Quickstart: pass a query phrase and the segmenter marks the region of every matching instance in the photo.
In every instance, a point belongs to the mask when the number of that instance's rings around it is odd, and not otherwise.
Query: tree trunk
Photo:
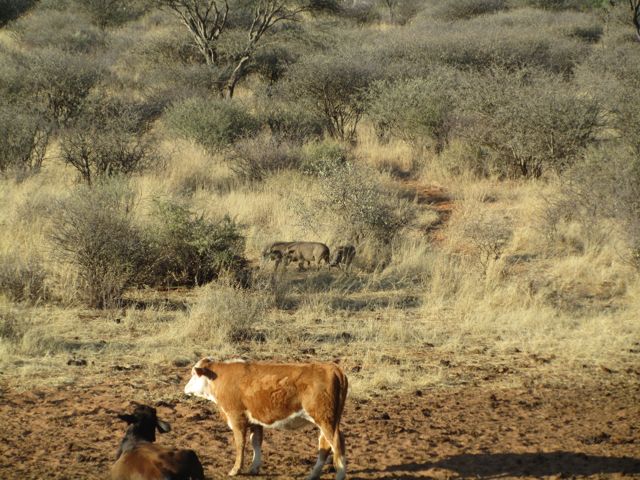
[[[224,97],[229,99],[232,98],[237,84],[241,79],[244,75],[245,66],[250,59],[250,54],[246,54],[241,57],[239,61],[226,83],[224,90]]]

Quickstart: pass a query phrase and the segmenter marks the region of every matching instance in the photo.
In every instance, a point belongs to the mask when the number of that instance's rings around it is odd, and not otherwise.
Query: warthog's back
[[[330,251],[327,245],[319,242],[296,242],[288,246],[287,251],[288,255],[298,260],[311,261],[318,261],[322,260],[329,261]]]

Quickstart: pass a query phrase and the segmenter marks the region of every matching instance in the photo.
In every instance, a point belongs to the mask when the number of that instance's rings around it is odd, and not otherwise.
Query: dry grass
[[[273,266],[259,257],[264,245],[277,240],[316,240],[335,247],[344,234],[331,208],[316,208],[324,193],[317,178],[290,169],[273,174],[261,182],[244,183],[235,176],[223,153],[212,155],[195,145],[170,137],[160,124],[156,128],[161,161],[157,166],[129,180],[136,194],[135,217],[143,223],[156,197],[180,201],[196,212],[215,219],[227,213],[241,225],[247,240],[245,254],[257,271],[252,289],[236,290],[223,281],[190,290],[128,292],[124,308],[102,311],[86,310],[76,300],[77,273],[57,259],[50,241],[51,216],[58,201],[68,196],[75,184],[75,172],[56,161],[55,144],[41,173],[20,181],[0,178],[0,259],[11,258],[18,265],[38,264],[43,273],[48,302],[12,300],[0,282],[0,368],[5,379],[32,376],[33,383],[69,384],[84,371],[106,372],[113,368],[149,368],[169,362],[187,365],[204,355],[300,360],[339,360],[350,377],[353,396],[366,397],[397,391],[486,382],[502,385],[593,380],[602,366],[620,373],[637,366],[636,342],[640,339],[640,278],[637,271],[622,262],[620,252],[629,246],[605,221],[595,227],[608,235],[597,235],[574,223],[558,224],[554,237],[547,234],[546,200],[558,194],[558,186],[552,180],[519,182],[477,177],[469,171],[469,149],[455,139],[441,155],[415,150],[397,139],[382,144],[366,118],[359,127],[354,164],[371,171],[371,180],[416,214],[386,247],[385,263],[373,263],[380,245],[365,238],[360,244],[353,273],[336,270],[272,273]],[[527,34],[538,38],[538,26],[567,33],[568,25],[589,26],[591,18],[579,13],[537,13],[526,27]],[[515,22],[513,36],[533,14],[525,10],[469,20],[466,25],[485,38],[484,25]],[[123,28],[123,34],[136,36],[135,28],[153,30],[144,36],[151,46],[174,34],[165,17],[148,17],[135,26]],[[439,186],[450,198],[446,217],[432,198],[419,198],[417,191]],[[113,68],[122,80],[139,74],[146,66],[131,71],[123,58]],[[0,31],[0,44],[14,46],[15,39]],[[83,368],[68,367],[68,360],[86,359]],[[253,92],[241,88],[238,95],[249,102]],[[401,27],[373,26],[390,32]]]

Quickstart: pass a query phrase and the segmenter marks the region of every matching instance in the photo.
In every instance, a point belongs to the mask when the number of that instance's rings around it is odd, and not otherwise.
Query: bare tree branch
[[[227,25],[227,19],[229,11],[228,0],[156,0],[159,5],[170,10],[176,14],[189,31],[199,52],[207,64],[218,64],[219,58],[217,47],[217,41]]]

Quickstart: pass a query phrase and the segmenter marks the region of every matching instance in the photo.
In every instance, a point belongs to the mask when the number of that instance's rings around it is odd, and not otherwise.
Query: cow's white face
[[[184,388],[184,393],[188,395],[192,395],[207,399],[216,402],[216,400],[210,389],[209,380],[205,375],[198,375],[193,368],[191,378]]]

